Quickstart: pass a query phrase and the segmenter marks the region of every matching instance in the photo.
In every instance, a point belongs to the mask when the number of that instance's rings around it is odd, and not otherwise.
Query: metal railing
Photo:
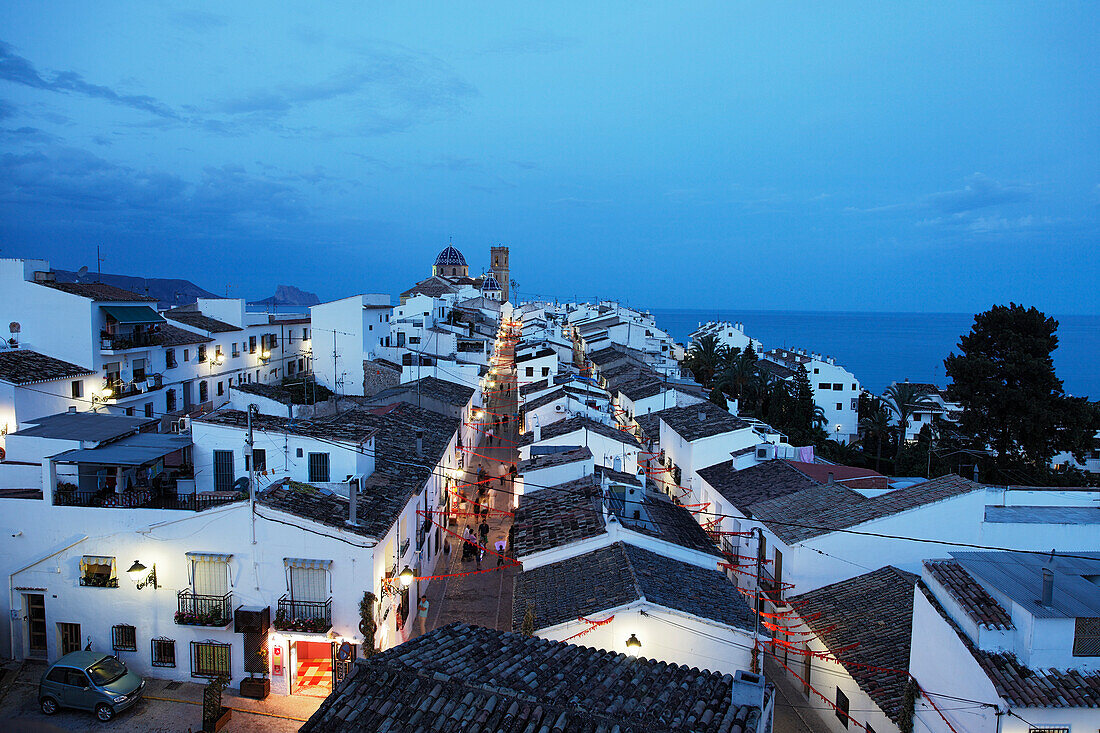
[[[151,332],[138,331],[129,333],[110,333],[106,331],[101,331],[101,348],[105,350],[120,350],[161,345],[164,340],[163,334],[157,331]]]
[[[113,508],[144,508],[199,511],[243,500],[241,495],[226,496],[221,494],[176,494],[169,490],[157,491],[151,488],[141,488],[120,493],[108,491],[78,491],[56,490],[53,496],[53,503],[58,506],[94,507]]]
[[[220,627],[228,625],[231,620],[232,592],[228,593],[223,596],[194,594],[190,589],[185,589],[178,592],[178,609],[175,615],[175,623],[181,625],[196,625]]]
[[[276,629],[286,631],[299,631],[311,633],[323,633],[331,629],[331,613],[332,601],[331,597],[323,601],[311,601],[297,600],[288,595],[284,595],[279,600],[276,614],[273,625]]]

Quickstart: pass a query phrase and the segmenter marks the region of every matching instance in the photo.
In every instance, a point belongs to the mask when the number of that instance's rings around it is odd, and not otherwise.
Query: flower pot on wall
[[[265,699],[270,693],[270,680],[264,676],[259,678],[246,678],[241,680],[240,687],[240,694],[244,697],[260,700]]]

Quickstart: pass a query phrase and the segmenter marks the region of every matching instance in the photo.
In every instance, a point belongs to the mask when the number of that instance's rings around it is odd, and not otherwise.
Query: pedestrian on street
[[[488,538],[490,527],[486,518],[479,527],[480,540],[480,544],[482,547],[487,546],[488,542]]]
[[[476,537],[468,524],[463,532],[463,548],[462,561],[465,562],[469,560],[474,553],[476,548],[474,543],[476,539]]]
[[[424,635],[426,632],[426,623],[429,607],[429,601],[426,595],[421,595],[419,599],[417,610],[417,620],[419,631],[419,635]]]
[[[498,567],[502,565],[504,561],[504,555],[507,543],[503,538],[495,542],[495,548],[497,555],[497,565]]]

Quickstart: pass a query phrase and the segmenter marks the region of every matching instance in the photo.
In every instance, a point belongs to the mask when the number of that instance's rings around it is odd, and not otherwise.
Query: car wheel
[[[49,697],[45,697],[40,700],[40,710],[46,715],[53,715],[57,713],[59,708],[57,701]]]
[[[115,710],[109,705],[105,704],[101,704],[96,707],[95,712],[98,719],[102,722],[109,722],[115,715]]]

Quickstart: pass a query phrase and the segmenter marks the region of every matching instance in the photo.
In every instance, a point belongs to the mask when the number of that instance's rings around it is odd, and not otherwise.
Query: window
[[[199,345],[197,348],[197,359],[199,363],[204,363],[207,358],[207,347],[204,345]]]
[[[312,565],[322,566],[304,567],[305,563],[297,561],[285,561],[288,565],[288,578],[290,597],[295,601],[326,601],[329,597],[327,571],[328,561],[307,561]]]
[[[1077,617],[1075,621],[1075,631],[1072,655],[1082,657],[1093,657],[1100,656],[1100,618],[1092,617]]]
[[[215,361],[221,361],[223,354],[221,345],[217,345],[215,349]]]
[[[851,389],[854,391],[858,390],[858,385],[855,383],[853,383]]]
[[[188,349],[184,349],[183,352],[183,360],[185,363],[190,361],[190,350]]]
[[[329,453],[309,453],[309,481],[324,483],[329,482]]]
[[[819,383],[818,387],[820,391],[821,390],[826,390],[830,389],[830,384],[828,383]]]
[[[57,622],[57,628],[60,642],[61,654],[62,656],[82,649],[81,634],[81,629],[80,624],[76,623]],[[81,686],[86,686],[87,683],[81,683]],[[76,672],[82,676],[83,677],[82,673]]]
[[[129,625],[116,625],[112,627],[112,647],[114,651],[136,651],[136,627]]]
[[[208,391],[208,383],[204,380],[199,382],[199,402],[203,402],[207,401],[209,396]]]
[[[134,408],[132,407],[127,407],[129,408],[125,408],[125,415],[130,417],[134,416]]]
[[[531,377],[534,375],[534,368],[532,367],[526,367],[526,376]]]
[[[420,344],[422,339],[418,336],[410,336],[408,339],[408,343],[411,344]]]
[[[79,399],[83,397],[83,381],[77,380],[72,382],[71,387],[71,394],[73,398]]]
[[[233,342],[231,346],[231,353],[233,357],[238,357],[240,353],[239,347],[237,342]]]
[[[856,411],[858,411],[858,399],[854,398],[851,401],[851,410]]]
[[[138,382],[146,380],[146,363],[145,359],[134,359],[132,362],[133,381]]]
[[[144,412],[145,416],[150,418],[153,417],[153,403],[150,402],[145,404],[144,408]]]
[[[246,453],[245,458],[245,470],[255,470],[257,472],[266,470],[266,449],[254,449],[252,451],[252,461]],[[250,463],[253,463],[253,468],[250,469]]]
[[[175,641],[171,639],[160,637],[151,640],[151,662],[154,667],[176,667]]]
[[[542,376],[545,377],[549,375],[550,369],[549,367],[543,367],[542,370]]]
[[[80,572],[79,585],[90,587],[101,587],[118,588],[118,583],[114,556],[92,556],[84,555],[80,561]]]
[[[190,554],[192,578],[192,590],[195,595],[221,598],[229,593],[229,565],[226,556],[210,555],[200,553]]]
[[[845,728],[848,728],[849,720],[849,700],[845,694],[838,687],[836,693],[836,716]]]
[[[116,388],[121,384],[120,367],[120,363],[118,362],[104,364],[105,377],[108,385]]]
[[[216,491],[231,491],[234,480],[234,455],[232,451],[218,450],[213,451],[214,471],[214,487]]]
[[[249,339],[248,346],[250,355],[256,352],[256,336],[250,336]]]
[[[216,385],[216,393],[219,397],[224,395],[224,386],[223,381],[218,381]]]
[[[837,411],[841,411],[843,408],[842,403],[836,403],[836,409]]]
[[[819,372],[819,368],[814,368],[813,371],[814,374],[818,374]]]
[[[912,421],[915,422],[921,422],[922,420],[922,415],[919,413],[914,413],[912,417]]]
[[[174,349],[167,349],[165,352],[165,365],[167,369],[175,368],[177,365],[176,354]]]
[[[302,331],[302,340],[308,340],[309,338],[308,328],[303,328]]]
[[[296,451],[296,457],[300,458],[304,456],[302,448],[297,448]]]
[[[176,393],[174,389],[170,389],[166,391],[166,412],[172,412],[176,410]]]
[[[191,646],[191,677],[216,677],[222,675],[231,676],[231,644],[210,641],[200,642],[192,641]]]

